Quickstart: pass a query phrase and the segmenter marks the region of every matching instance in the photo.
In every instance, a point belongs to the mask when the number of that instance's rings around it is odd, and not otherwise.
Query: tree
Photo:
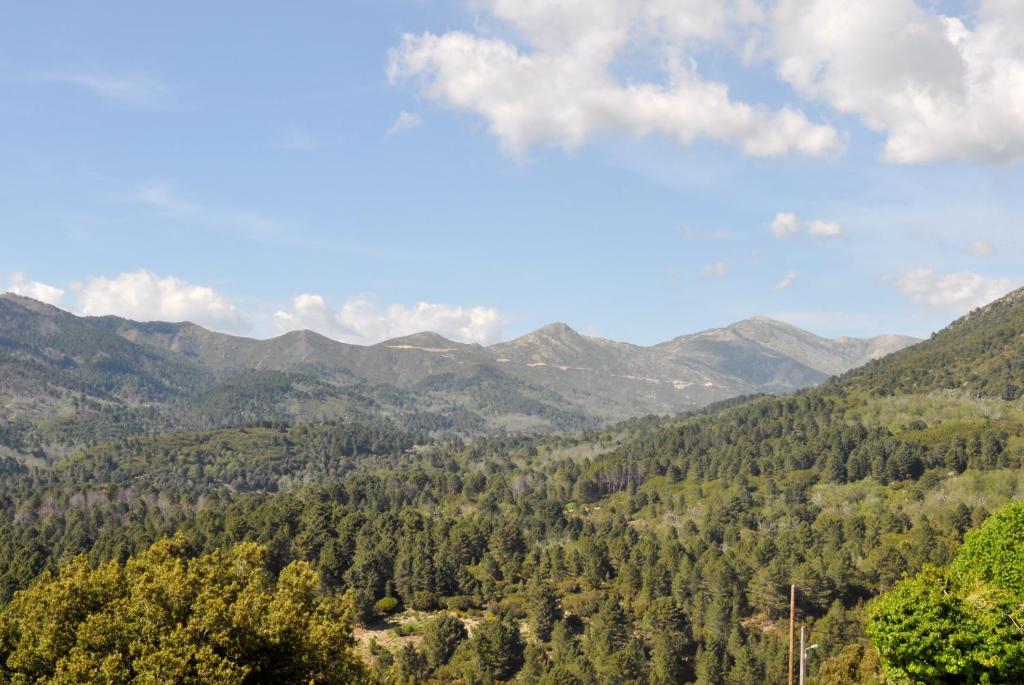
[[[352,607],[349,599],[320,596],[318,574],[304,562],[293,562],[275,580],[268,570],[268,550],[252,543],[242,543],[227,551],[189,559],[182,538],[164,539],[123,565],[112,562],[92,569],[84,557],[75,558],[55,576],[44,575],[36,585],[17,593],[0,617],[0,681],[50,682],[83,682],[270,683],[356,683],[366,681],[366,669],[353,652]]]
[[[391,671],[392,675],[391,680],[400,683],[414,683],[423,682],[427,665],[423,654],[416,649],[414,645],[408,643],[397,651]]]
[[[467,632],[461,620],[457,616],[446,614],[432,619],[424,626],[421,648],[426,658],[428,667],[433,670],[447,663],[459,645],[467,636]]]
[[[503,680],[512,677],[522,664],[524,646],[518,625],[509,619],[487,618],[479,623],[473,631],[469,644],[475,661],[473,667],[477,674],[482,676],[487,680]]]
[[[561,612],[558,605],[558,599],[552,587],[546,583],[538,582],[531,585],[528,591],[528,599],[527,612],[531,634],[538,640],[542,642],[549,641],[554,624],[561,618]]]
[[[1024,503],[1011,506],[992,517],[978,530],[971,533],[948,570],[928,565],[917,576],[900,581],[889,592],[872,602],[869,608],[867,630],[887,672],[896,679],[906,678],[927,685],[951,682],[977,683],[1024,682],[1024,589]]]
[[[876,651],[860,643],[856,643],[845,646],[839,654],[825,661],[822,665],[813,681],[815,685],[883,685],[887,680],[881,672],[881,665]]]
[[[653,685],[668,685],[682,681],[684,673],[684,664],[683,659],[690,645],[685,630],[685,618],[672,598],[660,598],[653,601],[647,611],[645,621],[651,633],[651,649],[649,682]]]
[[[965,541],[952,565],[952,571],[962,576],[970,576],[984,583],[990,583],[1011,592],[1017,597],[1024,598],[1024,503],[1009,506],[993,515],[978,529],[967,534]]]

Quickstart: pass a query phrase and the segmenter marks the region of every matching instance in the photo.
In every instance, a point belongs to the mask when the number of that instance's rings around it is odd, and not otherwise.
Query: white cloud
[[[399,114],[395,121],[387,131],[387,135],[391,136],[395,135],[418,128],[423,124],[423,120],[421,116],[415,113],[410,113],[403,110]]]
[[[977,256],[988,256],[993,252],[993,248],[992,244],[984,240],[980,240],[971,243],[966,249],[968,253]]]
[[[65,291],[61,288],[40,282],[28,280],[23,273],[15,272],[10,277],[10,284],[6,291],[18,295],[56,306],[61,304]]]
[[[906,274],[896,281],[896,286],[916,303],[932,307],[949,309],[963,312],[989,303],[1014,289],[1019,284],[1008,278],[989,277],[973,272],[965,271],[941,274],[931,269],[917,269]]]
[[[473,32],[407,34],[391,54],[388,71],[390,79],[418,78],[424,93],[449,106],[480,115],[507,151],[519,155],[536,144],[576,148],[604,131],[640,136],[659,132],[685,144],[704,138],[732,143],[750,155],[779,155],[795,151],[822,156],[841,150],[842,138],[829,123],[813,123],[792,103],[771,109],[734,99],[727,84],[703,78],[694,58],[705,50],[731,53],[745,66],[764,59],[802,97],[825,103],[837,113],[852,115],[885,137],[884,159],[900,164],[964,158],[1003,163],[1024,157],[1024,13],[1018,0],[975,0],[961,16],[947,16],[921,0],[596,0],[474,0],[472,7],[482,9]]]
[[[726,276],[728,272],[728,266],[726,262],[722,261],[718,261],[704,266],[699,273],[700,277],[705,278],[720,278]]]
[[[1003,163],[1024,156],[1024,13],[1018,0],[979,0],[975,14],[964,19],[932,13],[913,0],[779,0],[771,19],[771,49],[780,76],[804,95],[824,100],[839,112],[857,115],[867,127],[886,134],[884,159],[898,163],[916,163],[955,158],[970,158]]]
[[[383,307],[367,297],[351,297],[337,310],[333,310],[322,296],[314,294],[303,294],[293,299],[287,308],[277,311],[273,317],[273,324],[278,334],[294,330],[310,329],[332,338],[346,342],[360,344],[370,344],[423,331],[431,331],[460,342],[488,344],[501,340],[503,319],[495,309],[481,306],[465,307],[421,302],[409,307],[399,304]]]
[[[749,155],[768,156],[799,152],[811,155],[829,155],[842,148],[838,133],[830,126],[811,123],[801,111],[787,106],[774,111],[733,99],[726,84],[703,79],[690,52],[701,44],[725,40],[732,32],[759,20],[762,13],[752,0],[709,2],[689,0],[481,0],[491,18],[523,38],[523,48],[499,38],[458,31],[406,35],[390,55],[388,75],[391,80],[418,78],[424,92],[441,103],[481,115],[507,152],[522,156],[533,144],[575,149],[603,131],[639,136],[663,133],[684,146],[700,138],[732,143]],[[660,54],[662,79],[653,80],[619,75],[623,55],[637,53]]]
[[[768,226],[773,236],[778,239],[790,238],[800,233],[800,222],[795,214],[787,212],[778,212]],[[832,238],[841,237],[844,232],[842,226],[839,222],[816,219],[805,222],[805,226],[808,234],[814,237],[825,238]]]
[[[123,273],[113,278],[95,277],[76,287],[78,310],[82,315],[116,315],[141,321],[188,321],[222,330],[238,330],[244,327],[241,315],[231,299],[209,287],[192,284],[175,277],[160,277],[148,270]]]
[[[769,229],[774,236],[779,239],[795,236],[798,231],[798,221],[795,214],[786,212],[778,212],[769,225]]]
[[[798,276],[798,271],[791,269],[785,273],[782,279],[776,284],[775,288],[778,290],[784,290],[789,288],[794,283]]]
[[[807,227],[810,235],[818,237],[839,237],[843,235],[843,230],[840,223],[832,221],[827,221],[819,219],[808,221]]]
[[[139,107],[150,107],[160,105],[166,101],[170,93],[170,88],[158,78],[144,73],[131,73],[119,74],[104,72],[80,71],[55,71],[29,75],[18,80],[37,83],[53,83],[67,85],[83,89],[100,98]]]

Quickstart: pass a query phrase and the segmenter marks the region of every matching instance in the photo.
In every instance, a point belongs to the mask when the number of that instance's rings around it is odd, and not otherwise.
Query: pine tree
[[[545,642],[549,641],[554,623],[561,618],[561,612],[558,603],[558,598],[551,586],[542,582],[533,582],[528,590],[528,599],[527,612],[530,630],[531,634],[540,642]]]

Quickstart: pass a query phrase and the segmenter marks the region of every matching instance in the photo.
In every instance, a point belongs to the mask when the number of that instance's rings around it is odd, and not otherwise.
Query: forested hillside
[[[840,383],[843,387],[865,388],[876,394],[914,393],[943,389],[956,389],[982,396],[1015,400],[1024,394],[1024,322],[1021,317],[1024,290],[1019,290],[987,306],[971,313],[932,336],[930,340],[896,353],[882,361],[872,362],[847,374]]]
[[[440,434],[480,435],[485,433],[589,429],[648,413],[671,414],[742,394],[788,392],[824,381],[829,375],[917,342],[903,337],[829,340],[770,319],[756,319],[647,348],[579,334],[564,324],[550,325],[514,340],[486,347],[455,342],[427,331],[366,346],[345,344],[310,331],[294,331],[265,341],[223,334],[190,323],[138,322],[111,316],[81,317],[24,297],[0,293],[0,452],[51,460],[84,445],[126,435],[244,425],[260,421],[306,422],[344,419]]]
[[[663,683],[738,684],[786,681],[788,585],[798,585],[800,621],[810,628],[812,682],[831,685],[896,681],[913,670],[889,649],[877,621],[917,588],[900,583],[906,573],[932,579],[938,567],[963,568],[965,558],[989,581],[977,542],[961,545],[991,514],[1024,497],[1024,403],[998,382],[1024,387],[1024,367],[1011,363],[1024,325],[1024,299],[1018,293],[967,318],[919,346],[823,386],[788,397],[753,397],[670,419],[639,419],[598,431],[537,436],[506,435],[466,439],[351,422],[275,422],[185,433],[119,438],[79,450],[49,467],[7,459],[0,465],[0,596],[11,603],[0,616],[0,675],[60,679],[59,660],[42,660],[26,671],[16,645],[32,594],[18,594],[40,573],[57,573],[66,564],[86,575],[86,564],[152,559],[151,545],[175,544],[184,558],[234,553],[239,544],[255,543],[265,550],[266,571],[284,581],[298,562],[319,574],[318,602],[342,596],[351,606],[366,679],[384,682]],[[966,671],[936,670],[926,682],[1004,682],[1022,651],[1011,651],[997,671],[981,648],[962,653]],[[948,359],[953,382],[931,381],[933,370],[913,366]],[[116,653],[122,647],[84,644],[80,633],[69,648]],[[313,669],[280,680],[330,682]],[[32,592],[44,597],[54,583],[48,575]],[[958,597],[971,597],[971,586],[957,586]],[[270,579],[260,592],[274,593]]]

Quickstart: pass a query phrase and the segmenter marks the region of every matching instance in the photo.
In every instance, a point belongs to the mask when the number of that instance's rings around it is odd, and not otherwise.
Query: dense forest
[[[786,681],[788,586],[798,586],[799,621],[810,630],[809,672],[813,683],[1019,683],[1024,657],[1020,596],[1024,521],[1012,503],[1024,497],[1024,404],[1015,388],[1024,386],[1018,351],[1024,332],[1024,299],[1017,294],[965,318],[926,342],[812,390],[785,397],[748,397],[678,417],[637,419],[605,429],[546,435],[505,434],[472,439],[404,426],[354,421],[262,421],[191,431],[122,436],[86,445],[57,460],[0,459],[0,682],[96,682],[156,682],[173,672],[183,682],[697,683],[711,685]]]

